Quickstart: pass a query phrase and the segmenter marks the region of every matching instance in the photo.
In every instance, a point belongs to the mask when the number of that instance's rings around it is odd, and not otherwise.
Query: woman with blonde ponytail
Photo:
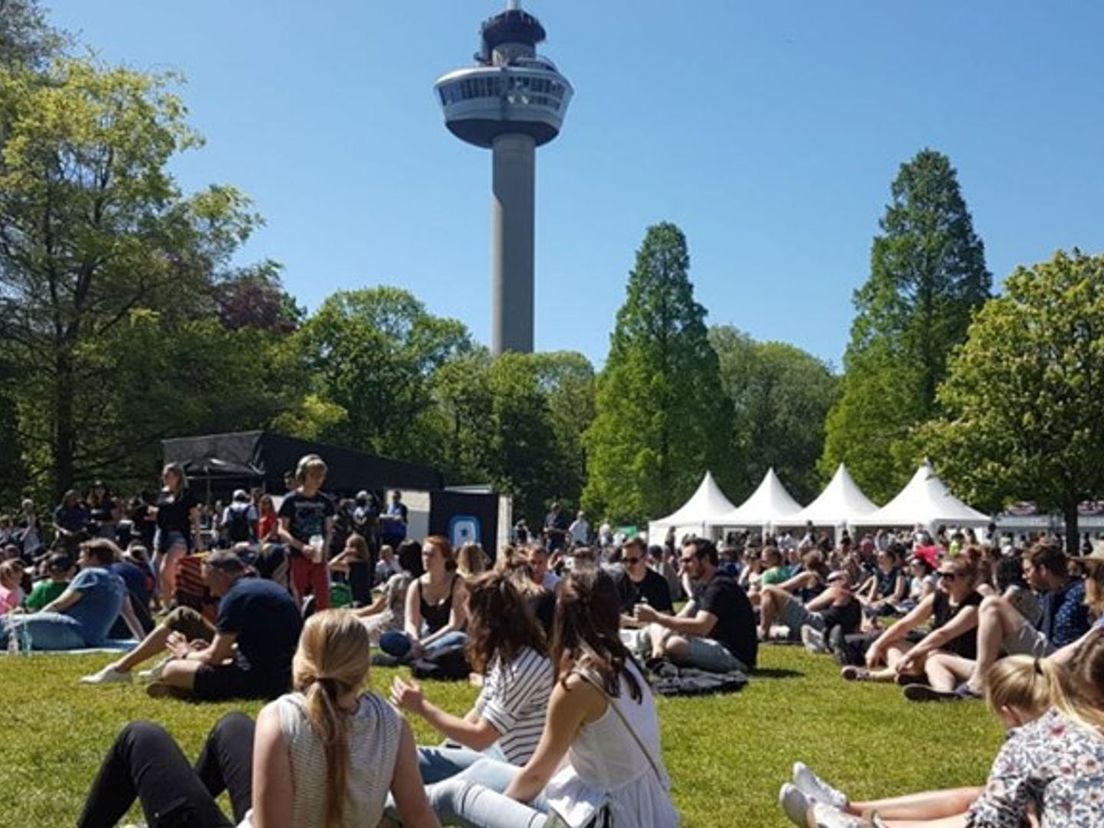
[[[259,714],[254,735],[252,723],[240,713],[223,718],[209,737],[197,769],[193,769],[170,736],[157,725],[139,722],[127,726],[107,756],[78,825],[82,828],[114,827],[138,797],[149,825],[186,825],[190,828],[228,828],[234,823],[224,817],[214,799],[227,787],[239,828],[358,828],[379,825],[389,791],[406,828],[439,828],[439,823],[428,804],[418,770],[414,739],[402,717],[381,698],[363,690],[368,674],[370,651],[367,629],[349,610],[328,610],[317,613],[306,621],[293,663],[293,691],[268,704]]]
[[[871,802],[850,802],[844,793],[824,782],[802,763],[794,764],[794,783],[782,786],[780,804],[795,824],[823,828],[859,828],[863,826],[946,828],[1019,828],[1033,812],[1041,828],[1104,828],[1104,806],[1099,799],[1104,788],[1104,633],[1086,642],[1070,671],[1051,660],[1012,655],[995,663],[986,674],[986,699],[991,711],[1011,730],[993,765],[986,786],[927,792]]]

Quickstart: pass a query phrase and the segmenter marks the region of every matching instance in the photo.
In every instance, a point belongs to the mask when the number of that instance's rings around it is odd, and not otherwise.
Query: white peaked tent
[[[954,496],[946,485],[934,472],[929,463],[925,461],[898,495],[883,507],[867,516],[854,520],[853,525],[892,527],[923,525],[930,530],[942,525],[957,527],[986,527],[991,520],[988,516],[970,507]]]
[[[703,537],[709,536],[711,527],[720,525],[719,518],[733,509],[733,505],[727,498],[716,483],[711,473],[707,471],[701,483],[693,495],[680,509],[668,516],[649,523],[648,532],[649,543],[662,543],[665,533],[673,526],[679,539],[690,533]]]
[[[796,502],[781,483],[773,468],[770,468],[758,488],[743,504],[724,515],[721,524],[725,526],[744,527],[760,526],[767,527],[790,522],[790,519],[803,508]]]
[[[851,525],[857,520],[868,516],[877,511],[879,507],[868,499],[852,478],[842,462],[829,483],[817,498],[805,508],[785,521],[786,525],[803,526],[810,523],[816,526],[829,526],[833,527]]]

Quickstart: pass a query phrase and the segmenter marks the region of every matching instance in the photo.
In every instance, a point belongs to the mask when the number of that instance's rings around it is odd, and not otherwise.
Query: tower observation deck
[[[481,50],[475,54],[476,65],[449,72],[436,81],[435,87],[448,129],[464,142],[492,150],[492,353],[508,351],[529,352],[533,351],[535,149],[559,135],[574,89],[551,60],[537,54],[536,47],[547,35],[537,18],[520,9],[519,0],[511,0],[507,9],[481,24]]]

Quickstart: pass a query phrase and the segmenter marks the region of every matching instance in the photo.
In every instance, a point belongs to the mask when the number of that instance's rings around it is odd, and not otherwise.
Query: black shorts
[[[261,680],[255,671],[243,669],[236,664],[214,666],[202,663],[195,672],[193,699],[207,701],[221,701],[231,699],[273,699],[288,691],[290,681],[278,682]]]

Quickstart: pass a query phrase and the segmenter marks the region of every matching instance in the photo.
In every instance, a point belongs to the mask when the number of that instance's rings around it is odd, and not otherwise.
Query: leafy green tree
[[[33,473],[58,492],[85,478],[102,460],[88,456],[80,446],[88,434],[79,427],[88,409],[85,396],[96,396],[113,369],[93,360],[137,309],[152,308],[169,328],[208,313],[211,282],[258,222],[245,197],[232,187],[216,186],[184,197],[167,168],[174,154],[200,145],[200,137],[186,125],[184,105],[171,90],[172,77],[107,67],[91,61],[65,60],[53,64],[44,78],[0,67],[0,119],[7,131],[0,163],[0,336],[9,364],[16,366],[23,452]],[[178,396],[186,396],[192,388],[178,387]]]
[[[98,476],[118,487],[140,487],[155,477],[160,460],[160,440],[166,437],[264,428],[279,412],[303,395],[303,387],[287,380],[294,375],[285,369],[286,350],[280,348],[277,335],[251,329],[228,330],[212,317],[175,322],[156,310],[142,308],[131,311],[123,321],[93,341],[84,342],[78,354],[84,377],[76,413],[76,425],[79,438],[75,460],[83,481]]]
[[[588,477],[583,500],[588,512],[617,520],[644,519],[666,514],[690,494],[708,468],[725,480],[730,468],[731,413],[721,383],[718,358],[708,340],[704,308],[694,300],[686,238],[674,224],[664,223],[648,228],[629,279],[626,300],[618,312],[607,363],[597,385],[596,416],[585,436]]]
[[[828,417],[825,449],[819,468],[827,476],[841,460],[847,463],[857,482],[875,498],[889,498],[905,482],[918,459],[914,428],[937,413],[936,390],[946,374],[947,358],[954,346],[964,341],[971,316],[989,297],[992,279],[984,261],[984,247],[973,226],[953,168],[945,155],[926,148],[901,168],[892,186],[892,199],[880,224],[881,232],[873,241],[870,278],[854,295],[856,314],[844,360],[845,371],[840,398]]]
[[[838,394],[839,379],[825,363],[795,346],[778,342],[757,342],[745,333],[731,326],[715,326],[709,330],[709,339],[718,356],[723,387],[733,407],[733,444],[743,461],[733,478],[732,496],[750,493],[772,466],[790,491],[801,502],[809,502],[820,490],[822,481],[817,471],[817,462],[823,451],[825,419]]]
[[[1016,270],[1005,283],[1005,294],[990,300],[974,318],[967,341],[951,359],[949,375],[938,393],[944,414],[920,430],[924,447],[942,474],[974,503],[996,509],[1014,500],[1033,500],[1044,510],[1059,510],[1065,518],[1067,550],[1077,550],[1077,506],[1082,500],[1104,496],[1104,256],[1089,257],[1076,250],[1071,254],[1060,252],[1048,262]]]
[[[514,496],[514,514],[534,520],[542,518],[549,499],[558,498],[566,504],[578,504],[585,474],[585,458],[581,443],[582,433],[593,414],[593,371],[586,359],[577,353],[526,354],[508,353],[493,359],[483,348],[449,362],[439,370],[435,383],[442,438],[442,463],[452,479],[468,482],[487,482]]]
[[[314,382],[313,393],[320,400],[345,412],[337,418],[335,408],[330,411],[330,425],[321,436],[327,440],[389,456],[431,462],[438,460],[432,426],[434,418],[433,376],[443,364],[471,350],[473,344],[463,323],[429,314],[422,303],[407,292],[390,286],[339,292],[329,297],[292,338],[292,347],[299,352]]]

